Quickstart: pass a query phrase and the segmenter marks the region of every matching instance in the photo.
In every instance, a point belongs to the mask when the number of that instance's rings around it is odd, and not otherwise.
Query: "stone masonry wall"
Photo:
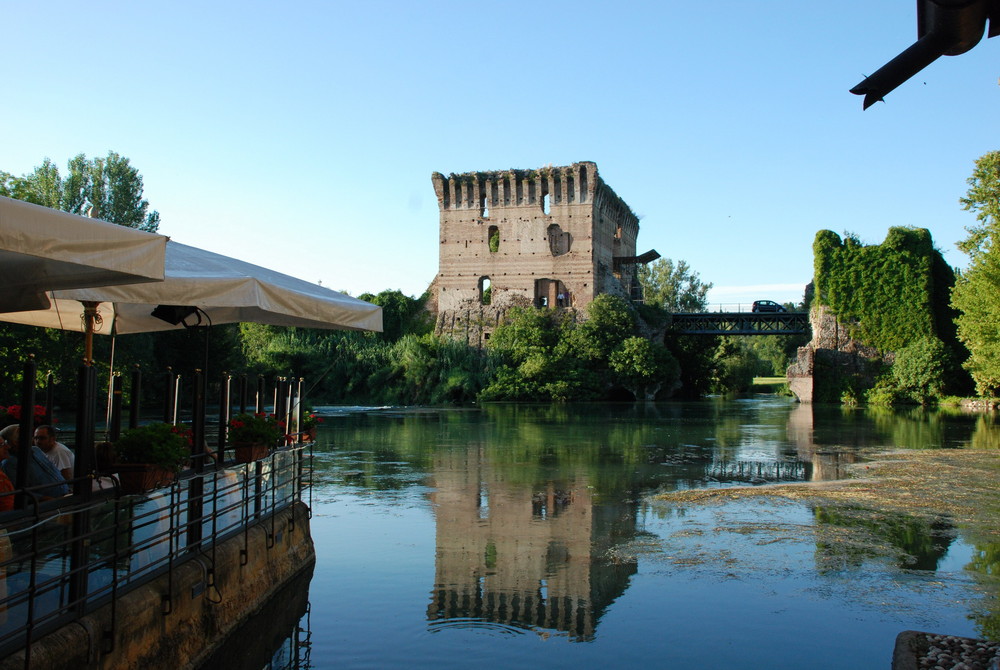
[[[827,306],[819,305],[810,309],[810,323],[812,331],[812,339],[807,345],[798,349],[796,361],[789,366],[786,373],[790,389],[800,402],[809,403],[829,395],[824,393],[824,387],[829,388],[839,384],[841,378],[851,376],[863,376],[868,374],[870,360],[891,359],[891,355],[885,356],[875,348],[863,344],[851,337],[849,328],[838,321],[836,317]]]
[[[594,162],[581,162],[565,167],[468,173],[446,177],[438,172],[431,175],[440,210],[439,271],[431,287],[438,332],[463,333],[470,343],[484,340],[509,308],[520,304],[581,310],[601,292],[627,296],[635,271],[634,264],[616,268],[614,257],[635,256],[638,219],[626,204],[601,179]]]

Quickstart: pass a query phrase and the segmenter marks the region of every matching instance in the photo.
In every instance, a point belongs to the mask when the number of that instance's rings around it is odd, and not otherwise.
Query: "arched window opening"
[[[485,193],[480,196],[480,216],[483,218],[489,218],[489,201]]]
[[[547,192],[543,194],[542,201],[542,210],[545,215],[550,215],[550,196]]]
[[[479,284],[480,301],[482,305],[490,305],[492,296],[492,287],[490,278],[488,276],[480,277]]]
[[[500,245],[500,236],[498,227],[492,224],[488,229],[488,244],[490,253],[497,253]]]

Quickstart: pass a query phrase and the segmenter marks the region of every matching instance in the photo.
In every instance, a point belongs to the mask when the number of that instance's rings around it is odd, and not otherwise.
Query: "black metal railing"
[[[208,598],[218,598],[215,582],[215,549],[219,542],[242,535],[244,542],[242,559],[245,564],[251,526],[272,524],[268,546],[274,546],[275,514],[302,500],[311,483],[311,442],[279,448],[262,460],[244,464],[226,462],[182,472],[173,484],[142,495],[123,495],[115,482],[110,489],[45,501],[31,488],[19,492],[27,502],[25,508],[0,514],[0,658],[25,648],[25,667],[30,667],[30,643],[66,623],[105,605],[112,604],[112,629],[103,633],[107,652],[114,641],[115,603],[121,595],[165,574],[171,580],[176,567],[196,554],[207,565],[204,586]],[[169,615],[173,606],[169,595],[162,602],[163,613]]]

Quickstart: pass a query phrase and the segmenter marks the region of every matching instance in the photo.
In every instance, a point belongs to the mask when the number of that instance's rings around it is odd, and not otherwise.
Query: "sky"
[[[639,252],[654,248],[664,257],[685,261],[712,287],[709,309],[760,299],[798,301],[812,275],[812,240],[821,228],[858,235],[864,243],[880,243],[891,226],[927,227],[950,265],[964,268],[968,259],[954,247],[976,218],[959,206],[977,157],[1000,148],[1000,38],[986,39],[965,55],[941,58],[867,111],[850,89],[916,40],[916,3],[901,0],[652,2],[387,2],[92,2],[3,0],[5,81],[0,97],[0,170],[25,175],[48,157],[63,169],[74,155],[126,155],[144,178],[145,196],[161,217],[160,232],[180,242],[236,257],[355,295],[395,288],[415,297],[427,288],[438,269],[438,211],[430,175],[596,162],[601,176],[640,216]]]

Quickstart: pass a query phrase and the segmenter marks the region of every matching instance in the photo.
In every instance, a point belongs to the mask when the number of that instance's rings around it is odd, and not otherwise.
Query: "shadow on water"
[[[315,565],[311,564],[287,583],[238,629],[228,636],[200,666],[200,670],[244,670],[248,668],[267,668],[271,670],[287,670],[311,668],[311,636],[309,612],[309,588]]]

